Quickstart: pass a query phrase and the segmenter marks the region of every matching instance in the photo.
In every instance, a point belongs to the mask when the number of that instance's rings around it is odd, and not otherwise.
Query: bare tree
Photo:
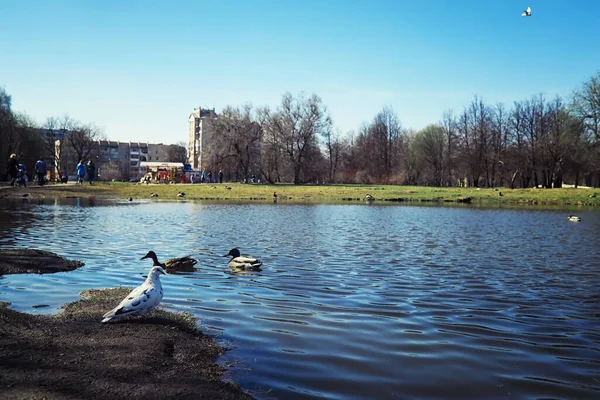
[[[575,116],[581,119],[587,132],[596,143],[600,143],[600,72],[599,72],[583,84],[581,88],[575,91],[573,95],[572,108]]]
[[[341,160],[342,154],[342,148],[343,146],[339,129],[330,129],[325,130],[322,134],[326,151],[328,164],[328,179],[331,183],[335,181],[336,172]]]
[[[85,125],[80,123],[74,123],[71,130],[65,133],[65,137],[69,147],[75,152],[78,160],[86,160],[91,151],[97,146],[98,140],[100,140],[102,136],[99,128],[92,124]]]
[[[444,128],[438,125],[430,125],[417,133],[415,137],[415,145],[419,155],[430,169],[432,177],[433,184],[437,186],[443,186],[444,154],[446,145],[445,138],[446,138]]]
[[[488,183],[489,186],[499,186],[503,185],[503,175],[505,171],[505,164],[503,155],[506,148],[508,135],[508,116],[505,108],[502,103],[498,103],[492,111],[491,122],[491,134],[489,146],[489,156],[490,180]]]
[[[259,170],[262,133],[261,125],[257,122],[251,105],[247,105],[241,108],[237,107],[228,106],[220,113],[219,118],[214,121],[214,134],[220,138],[218,142],[212,143],[209,149],[211,156],[211,164],[218,168],[228,167],[230,174],[235,173],[238,179],[240,175],[245,179],[252,173]]]
[[[308,154],[317,148],[317,137],[323,132],[331,128],[332,122],[320,97],[315,94],[306,99],[303,94],[295,98],[287,92],[283,97],[282,102],[277,112],[270,115],[269,124],[273,134],[277,136],[293,171],[294,184],[302,184],[302,175]]]
[[[457,145],[457,122],[452,109],[443,113],[441,125],[443,127],[446,138],[445,164],[444,162],[447,175],[447,179],[446,186],[453,186],[453,172],[455,165],[455,149]]]
[[[581,88],[575,91],[573,95],[572,104],[573,115],[580,121],[583,135],[582,140],[588,143],[588,154],[584,156],[585,151],[579,151],[577,157],[580,161],[573,164],[581,167],[585,158],[590,160],[585,163],[589,172],[586,177],[586,185],[600,185],[600,72],[599,72],[583,84]]]

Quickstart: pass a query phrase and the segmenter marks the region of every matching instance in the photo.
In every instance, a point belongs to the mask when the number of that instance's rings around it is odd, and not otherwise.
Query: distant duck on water
[[[233,248],[223,257],[232,257],[228,264],[229,268],[248,270],[259,270],[262,265],[262,262],[253,257],[247,256],[241,256],[240,252],[238,248]]]
[[[195,271],[194,267],[198,262],[198,261],[188,256],[177,258],[168,259],[164,263],[160,263],[157,258],[157,256],[154,251],[149,251],[142,259],[150,258],[153,262],[153,266],[159,266],[163,267],[166,271],[170,273],[178,271],[183,272],[191,272]]]
[[[568,218],[569,221],[573,222],[577,222],[581,221],[581,218],[577,216],[572,215],[571,214]]]

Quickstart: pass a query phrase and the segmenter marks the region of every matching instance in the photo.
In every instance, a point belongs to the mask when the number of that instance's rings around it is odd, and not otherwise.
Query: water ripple
[[[128,204],[71,199],[65,201],[0,204],[0,245],[44,249],[86,262],[84,269],[51,275],[9,275],[0,277],[0,301],[10,301],[15,309],[38,314],[56,313],[64,303],[76,300],[83,289],[138,285],[151,266],[138,258],[152,248],[162,260],[193,253],[199,260],[197,272],[170,274],[162,279],[165,290],[164,307],[193,313],[203,329],[232,348],[222,361],[231,366],[230,377],[260,399],[320,398],[337,399],[408,398],[430,399],[503,398],[598,398],[600,390],[600,255],[597,250],[600,233],[600,211],[578,211],[582,223],[566,224],[563,211],[381,206],[222,205],[187,202],[139,202]],[[238,273],[229,269],[223,256],[233,246],[264,261],[262,272]],[[246,221],[245,229],[231,229]]]

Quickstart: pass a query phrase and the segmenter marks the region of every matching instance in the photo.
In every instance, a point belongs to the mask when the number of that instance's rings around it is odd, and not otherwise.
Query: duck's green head
[[[223,256],[226,257],[234,257],[232,258],[240,257],[241,254],[240,253],[239,249],[235,248],[233,248],[225,255]]]

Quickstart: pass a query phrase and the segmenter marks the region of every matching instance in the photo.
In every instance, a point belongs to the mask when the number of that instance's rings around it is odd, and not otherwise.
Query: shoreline
[[[0,384],[3,388],[0,398],[106,399],[157,399],[174,398],[189,399],[201,397],[227,399],[252,399],[239,386],[222,380],[227,369],[217,364],[217,359],[227,350],[196,327],[196,320],[187,314],[159,309],[140,317],[128,317],[112,323],[100,324],[101,316],[130,292],[130,287],[83,291],[79,300],[64,305],[62,311],[55,315],[33,315],[9,309],[7,303],[0,304]],[[80,262],[67,260],[55,254],[36,250],[11,249],[0,251],[0,266],[11,266],[8,273],[48,273],[73,270],[84,265]]]
[[[50,184],[42,187],[34,185],[29,187],[15,188],[8,186],[0,186],[0,200],[9,199],[84,198],[134,200],[144,199],[153,201],[170,200],[174,201],[191,200],[229,203],[234,202],[253,204],[263,203],[290,204],[423,204],[527,207],[534,206],[555,206],[596,208],[600,206],[600,188],[577,189],[573,188],[547,189],[470,188],[422,187],[382,185],[340,185],[242,184],[237,183],[209,184],[158,184],[110,183],[100,182],[93,185],[61,184]],[[372,196],[372,200],[367,200],[368,195]],[[185,196],[177,196],[182,191]]]

